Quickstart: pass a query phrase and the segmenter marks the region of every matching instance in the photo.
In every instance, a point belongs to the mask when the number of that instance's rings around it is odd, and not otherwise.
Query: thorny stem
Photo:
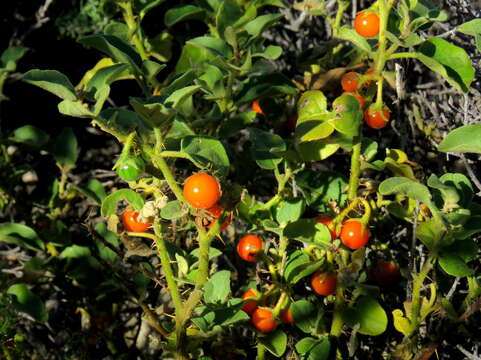
[[[421,306],[421,302],[420,291],[425,279],[431,270],[434,264],[434,256],[430,255],[424,264],[419,274],[415,276],[413,283],[412,303],[411,308],[411,314],[412,312],[410,335],[417,330],[419,326],[420,320],[419,321]]]
[[[281,195],[284,190],[287,183],[293,174],[291,168],[287,166],[286,165],[285,172],[283,175],[280,174],[278,168],[276,167],[274,171],[275,173],[276,180],[278,181],[278,185],[277,194],[272,197],[268,202],[264,204],[263,208],[264,210],[268,210],[273,206],[277,204],[281,199],[282,197]]]
[[[342,17],[344,13],[349,6],[350,5],[350,1],[339,1],[335,19],[333,25],[332,23],[332,28],[333,36],[337,38],[337,36],[342,19]]]
[[[130,37],[141,57],[143,61],[149,58],[148,57],[144,46],[138,34],[138,25],[135,19],[133,12],[131,0],[128,0],[123,2],[119,2],[120,7],[123,9],[123,15],[125,22],[128,26],[129,32]]]
[[[348,192],[348,199],[353,201],[356,197],[359,184],[360,171],[361,143],[361,137],[357,135],[354,139],[354,144],[352,149],[350,174]]]
[[[172,299],[176,312],[176,314],[179,318],[183,312],[183,305],[182,300],[174,275],[167,249],[163,238],[161,226],[160,222],[155,221],[153,225],[155,236],[155,242],[157,250],[161,263],[163,269],[166,277],[167,285],[171,294]]]

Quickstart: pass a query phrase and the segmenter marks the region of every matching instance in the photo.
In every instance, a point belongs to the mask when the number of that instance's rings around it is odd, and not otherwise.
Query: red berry
[[[389,120],[390,116],[390,110],[386,107],[385,107],[381,110],[383,111],[375,110],[372,105],[369,109],[365,111],[364,116],[364,120],[367,125],[372,128],[376,129],[380,129],[386,126]]]
[[[184,183],[183,194],[187,202],[192,206],[196,208],[206,209],[212,207],[219,199],[221,195],[220,187],[216,179],[211,175],[203,173],[191,175]]]
[[[357,33],[362,36],[368,38],[374,37],[379,33],[380,27],[380,21],[379,16],[375,13],[368,11],[363,11],[358,13],[355,19],[354,23],[354,27]]]
[[[341,85],[344,91],[351,93],[356,91],[358,87],[359,81],[359,74],[355,72],[349,72],[345,74],[344,74],[341,80]]]
[[[364,225],[364,224],[357,220],[349,220],[344,222],[341,229],[340,236],[341,240],[343,244],[351,249],[357,249],[362,247],[366,245],[369,239],[370,235],[369,231]]]
[[[221,206],[217,204],[206,210],[213,216],[213,217],[217,219],[221,216],[223,209]],[[232,219],[232,215],[230,213],[225,219],[224,223],[221,225],[220,230],[224,230],[231,223]],[[215,222],[215,221],[211,221],[207,226],[210,230]]]
[[[317,294],[325,296],[335,294],[337,283],[335,275],[327,273],[320,273],[319,271],[314,273],[311,277],[311,286]]]
[[[248,315],[252,315],[253,312],[257,309],[258,305],[257,301],[251,300],[247,300],[248,301],[245,301],[243,307],[242,305],[242,310],[248,314]],[[256,298],[257,294],[255,290],[251,289],[250,289],[242,295],[242,299],[246,300],[246,299],[251,298]]]
[[[125,229],[126,230],[130,232],[144,232],[148,230],[148,228],[153,224],[151,223],[146,223],[138,221],[137,220],[139,213],[133,210],[125,210],[123,214],[122,219],[123,225]]]
[[[259,99],[255,99],[257,100],[254,100],[251,106],[252,110],[257,113],[261,115],[264,115],[264,113],[261,107],[260,106]]]
[[[283,310],[280,315],[280,318],[283,323],[287,323],[290,324],[294,323],[294,320],[292,312],[290,308]]]
[[[251,321],[254,327],[258,330],[264,333],[272,332],[276,328],[277,324],[274,318],[272,310],[263,308],[257,308],[252,315]]]
[[[259,237],[255,235],[249,234],[241,238],[237,246],[237,252],[240,257],[244,260],[250,262],[256,262],[258,253],[263,250],[263,241]]]
[[[372,271],[372,275],[376,283],[386,287],[392,285],[397,282],[400,275],[400,271],[398,265],[392,262],[382,260],[378,260],[376,267]]]

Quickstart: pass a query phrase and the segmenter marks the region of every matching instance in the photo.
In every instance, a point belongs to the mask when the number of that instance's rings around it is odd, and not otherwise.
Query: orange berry
[[[379,17],[376,13],[368,11],[363,11],[358,13],[355,19],[354,24],[355,31],[360,35],[366,38],[370,38],[375,36],[379,33],[380,27],[380,21]]]
[[[248,300],[249,301],[245,301],[243,307],[242,305],[242,310],[248,314],[248,315],[252,315],[253,312],[257,309],[258,305],[257,301],[252,300]],[[242,299],[246,300],[246,299],[251,298],[256,298],[257,296],[257,292],[252,289],[250,289],[242,295]]]
[[[253,101],[251,107],[253,111],[261,115],[264,115],[264,113],[261,107],[260,106],[259,99],[257,99]]]
[[[263,308],[257,308],[252,315],[251,321],[254,327],[258,330],[264,333],[272,332],[276,328],[277,324],[274,318],[272,310]]]
[[[191,176],[184,182],[183,193],[186,200],[190,205],[196,208],[205,209],[212,207],[219,199],[221,195],[220,187],[216,179],[211,175],[204,173],[199,173]]]
[[[294,323],[294,320],[291,309],[289,308],[284,310],[283,310],[280,315],[280,318],[283,323],[287,323],[290,324]]]
[[[207,210],[213,217],[217,219],[221,216],[223,209],[220,205],[215,204],[215,205],[208,209]],[[232,219],[232,215],[230,213],[225,219],[224,223],[221,225],[220,230],[224,230],[230,224]],[[211,221],[207,226],[210,230],[215,222],[215,221]]]
[[[375,267],[372,271],[372,275],[376,283],[386,287],[392,285],[397,282],[400,275],[400,271],[398,265],[392,262],[387,261],[383,260],[378,260],[378,261]]]
[[[255,235],[249,234],[241,238],[237,246],[237,252],[240,257],[244,260],[250,262],[256,262],[258,253],[263,250],[263,241],[259,237]]]
[[[311,286],[317,294],[326,296],[328,295],[335,294],[337,283],[335,275],[327,273],[320,273],[319,271],[314,273],[311,277]]]
[[[124,228],[129,232],[146,232],[148,229],[152,224],[153,223],[146,223],[138,221],[137,220],[139,213],[133,210],[125,210],[122,216],[122,220]]]
[[[355,72],[349,72],[345,74],[344,74],[341,80],[341,85],[344,91],[351,93],[356,91],[358,87],[359,81],[359,74]]]
[[[366,245],[369,239],[370,235],[369,230],[365,227],[363,223],[357,220],[349,220],[344,222],[341,228],[340,237],[343,244],[351,249],[357,249],[362,247]]]
[[[376,110],[371,106],[365,111],[364,116],[364,120],[367,125],[372,128],[376,129],[380,129],[386,126],[389,120],[390,116],[390,110],[386,107],[383,108],[382,111]]]

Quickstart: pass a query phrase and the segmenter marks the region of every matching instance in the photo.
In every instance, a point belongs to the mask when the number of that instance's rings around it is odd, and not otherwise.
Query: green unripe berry
[[[134,181],[138,179],[145,171],[145,166],[144,161],[139,157],[134,158],[124,158],[119,159],[115,167],[118,175],[125,181]]]

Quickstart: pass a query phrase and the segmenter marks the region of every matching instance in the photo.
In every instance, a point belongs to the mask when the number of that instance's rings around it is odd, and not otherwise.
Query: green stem
[[[163,151],[159,154],[163,157],[166,158],[179,158],[188,159],[188,156],[184,153],[177,151]]]
[[[420,294],[421,289],[423,285],[425,279],[428,275],[432,268],[434,264],[434,258],[431,254],[428,258],[424,264],[420,272],[415,277],[413,284],[412,302],[411,309],[412,316],[411,319],[411,325],[410,334],[414,333],[418,329],[420,322],[421,299]]]
[[[182,189],[180,187],[177,183],[165,159],[160,156],[156,156],[158,157],[155,157],[154,162],[157,167],[162,173],[167,183],[174,194],[179,201],[185,202]]]
[[[206,233],[200,233],[199,238],[199,265],[197,277],[195,285],[196,289],[200,289],[206,282],[208,278],[209,272],[209,256],[210,246],[211,242],[215,235],[219,233],[222,222],[222,215],[218,221],[214,222],[214,223],[210,230]]]
[[[265,347],[260,343],[258,343],[257,346],[257,355],[256,360],[264,360],[265,358]]]
[[[334,337],[338,338],[341,334],[343,323],[343,319],[342,315],[344,306],[343,297],[343,289],[338,283],[336,290],[336,295],[334,306],[333,319],[331,325],[330,335]]]
[[[348,199],[352,201],[357,197],[357,190],[359,185],[360,169],[361,145],[361,136],[357,136],[353,139],[354,143],[352,150],[350,174],[348,192]]]
[[[287,183],[292,175],[293,174],[291,169],[290,168],[286,166],[285,172],[284,175],[280,175],[278,168],[276,167],[274,171],[278,184],[277,194],[273,197],[266,203],[264,204],[263,208],[264,210],[268,210],[273,206],[275,205],[282,199],[281,194],[284,190]]]
[[[123,10],[123,16],[129,30],[129,34],[133,43],[140,55],[143,60],[147,60],[148,56],[144,46],[139,35],[139,27],[136,21],[135,17],[133,13],[132,4],[130,0],[120,4],[120,5]]]
[[[342,19],[342,17],[344,13],[349,6],[350,5],[350,1],[339,1],[335,19],[334,20],[334,24],[332,24],[332,29],[333,37],[337,37],[337,36]]]
[[[160,221],[156,220],[153,225],[155,236],[155,243],[157,247],[158,253],[161,263],[163,269],[166,277],[167,285],[171,295],[175,310],[177,319],[183,319],[183,304],[182,300],[174,275],[170,260],[166,246],[162,235],[162,231]]]
[[[389,56],[389,60],[403,58],[415,58],[418,56],[414,53],[404,52],[398,52],[400,53],[396,53]]]

